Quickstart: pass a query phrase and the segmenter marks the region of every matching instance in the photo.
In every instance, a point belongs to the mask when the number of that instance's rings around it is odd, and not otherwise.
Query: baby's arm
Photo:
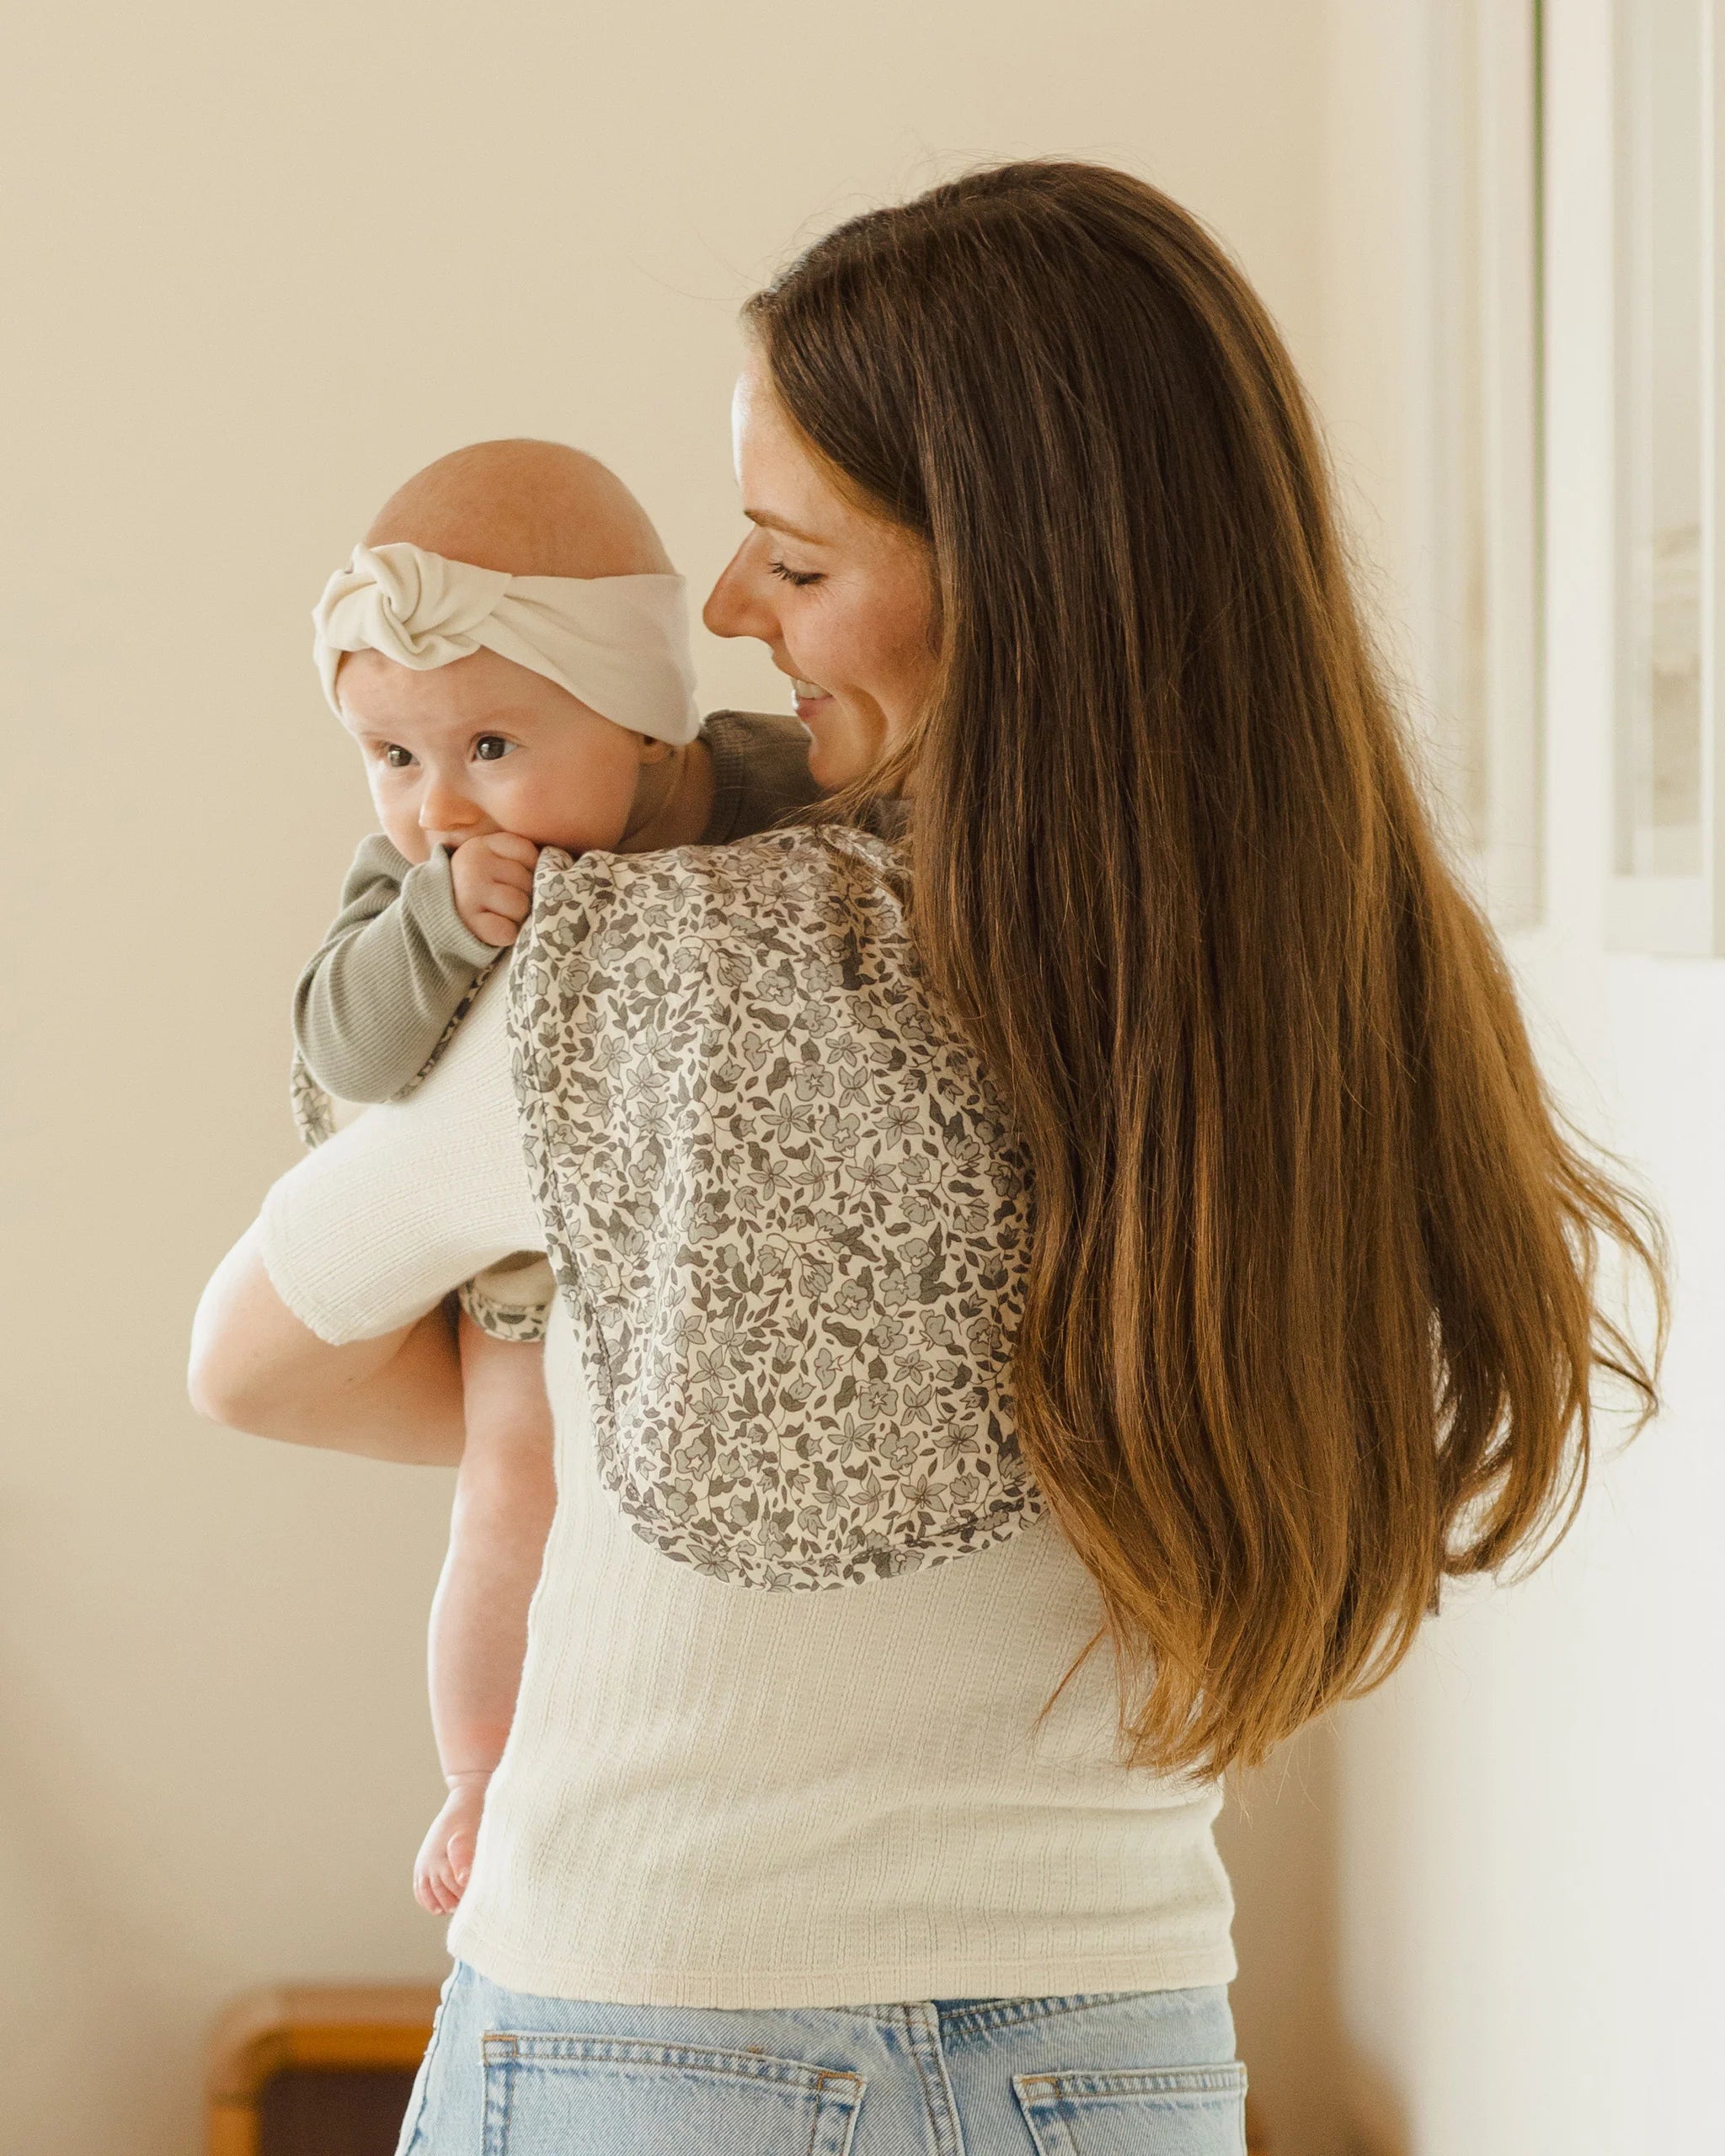
[[[463,1315],[460,1329],[467,1439],[457,1477],[449,1547],[432,1609],[429,1641],[433,1728],[450,1796],[425,1838],[414,1867],[414,1892],[422,1906],[433,1913],[451,1913],[465,1887],[489,1782],[501,1755],[513,1716],[525,1651],[528,1605],[537,1582],[555,1500],[552,1427],[539,1347],[493,1338]]]
[[[467,841],[452,857],[440,847],[425,862],[412,865],[379,833],[363,841],[344,884],[339,913],[296,985],[293,1004],[295,1038],[302,1059],[320,1086],[342,1100],[367,1103],[394,1098],[423,1071],[473,984],[511,941],[529,906],[536,846],[510,834],[497,832]]]

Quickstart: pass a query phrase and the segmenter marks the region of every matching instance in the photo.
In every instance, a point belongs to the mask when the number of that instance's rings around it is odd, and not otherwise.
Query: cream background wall
[[[307,0],[291,10],[16,0],[0,97],[6,225],[0,598],[7,776],[6,1419],[0,1535],[0,2145],[20,2156],[163,2156],[195,2146],[200,2045],[222,1999],[269,1978],[426,1977],[442,1967],[438,1929],[409,1901],[407,1868],[437,1790],[420,1689],[421,1631],[448,1500],[443,1477],[277,1449],[200,1426],[181,1396],[185,1328],[202,1279],[293,1150],[283,1099],[286,994],[366,819],[357,770],[318,699],[307,658],[307,608],[387,488],[452,444],[507,431],[576,438],[613,461],[639,490],[696,586],[722,565],[736,530],[725,433],[736,302],[804,235],[974,158],[1057,150],[1119,160],[1157,178],[1211,221],[1242,255],[1308,368],[1322,365],[1323,56],[1317,0],[875,1],[847,6],[452,7],[445,0]],[[1324,2053],[1284,2003],[1322,1998],[1322,1759],[1232,1835],[1242,1901],[1242,2027],[1270,2101]],[[758,655],[703,643],[699,664],[710,704],[777,696]]]

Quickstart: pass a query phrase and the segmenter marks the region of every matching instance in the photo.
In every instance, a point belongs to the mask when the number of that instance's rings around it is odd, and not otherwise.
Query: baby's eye
[[[494,734],[489,734],[478,738],[474,745],[474,754],[479,760],[490,761],[499,760],[508,754],[514,744],[505,737]]]
[[[385,744],[381,759],[388,767],[399,770],[409,767],[414,761],[412,753],[398,744]]]

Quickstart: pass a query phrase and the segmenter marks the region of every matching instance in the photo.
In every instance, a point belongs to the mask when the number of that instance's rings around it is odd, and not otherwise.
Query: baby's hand
[[[471,1869],[489,1778],[489,1772],[455,1777],[447,1799],[428,1832],[415,1861],[413,1882],[415,1898],[429,1913],[451,1915],[461,1900]]]
[[[532,841],[513,833],[499,831],[468,839],[455,850],[451,859],[455,900],[458,914],[473,935],[499,947],[512,943],[530,909],[534,870],[539,849]]]

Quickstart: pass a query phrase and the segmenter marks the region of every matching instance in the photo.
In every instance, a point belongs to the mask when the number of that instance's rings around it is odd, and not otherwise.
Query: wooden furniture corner
[[[270,2081],[287,2071],[413,2071],[428,2044],[440,1994],[435,1986],[307,1987],[263,1988],[237,1999],[222,2016],[211,2036],[207,2076],[207,2156],[260,2156],[260,2097]]]

